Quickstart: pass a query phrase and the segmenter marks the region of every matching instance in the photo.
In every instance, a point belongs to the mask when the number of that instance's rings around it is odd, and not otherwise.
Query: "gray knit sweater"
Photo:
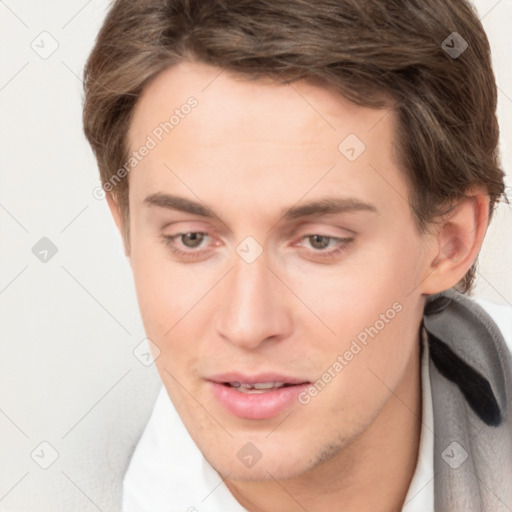
[[[487,313],[476,302],[453,290],[449,290],[431,298],[426,310],[424,325],[427,331],[431,361],[430,376],[433,401],[434,433],[434,499],[436,512],[512,512],[512,358],[501,332]]]

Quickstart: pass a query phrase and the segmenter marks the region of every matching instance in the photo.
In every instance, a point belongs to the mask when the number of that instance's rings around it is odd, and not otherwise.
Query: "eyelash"
[[[316,257],[325,258],[332,258],[342,254],[347,250],[349,245],[353,242],[354,238],[344,238],[325,235],[318,233],[312,234],[301,236],[301,240],[311,238],[314,236],[321,236],[330,240],[338,241],[339,245],[336,249],[330,251],[322,250],[311,250],[308,252]],[[187,252],[177,249],[174,245],[174,240],[182,236],[190,233],[197,234],[202,234],[208,237],[209,235],[203,232],[187,232],[185,233],[179,233],[175,235],[162,235],[162,240],[165,245],[170,248],[172,252],[183,258],[192,259],[197,259],[202,257],[205,251],[197,251]]]

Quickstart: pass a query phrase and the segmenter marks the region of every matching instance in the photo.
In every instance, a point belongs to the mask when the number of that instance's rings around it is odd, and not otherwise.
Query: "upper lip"
[[[228,372],[230,373],[217,374],[207,379],[217,383],[230,383],[234,382],[250,384],[272,382],[290,384],[299,384],[308,383],[309,381],[305,379],[298,378],[276,373],[261,373],[252,375],[244,374],[237,372]]]

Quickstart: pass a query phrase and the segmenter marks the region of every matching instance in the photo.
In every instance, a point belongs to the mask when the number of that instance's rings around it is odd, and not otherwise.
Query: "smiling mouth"
[[[256,420],[265,420],[275,417],[292,407],[301,391],[311,383],[298,378],[291,377],[281,374],[275,374],[269,373],[249,376],[238,373],[232,373],[215,376],[209,380],[210,389],[219,404],[230,414],[238,418]]]

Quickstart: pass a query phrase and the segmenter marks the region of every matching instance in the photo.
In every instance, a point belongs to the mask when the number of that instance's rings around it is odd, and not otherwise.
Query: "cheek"
[[[362,251],[332,272],[317,273],[300,283],[300,295],[316,314],[302,316],[306,339],[316,339],[314,332],[321,333],[322,342],[304,347],[310,359],[316,362],[316,370],[320,375],[329,370],[336,375],[333,385],[320,401],[328,408],[343,395],[345,404],[351,404],[354,411],[373,401],[380,403],[388,392],[382,381],[386,382],[391,389],[396,386],[399,378],[404,372],[415,346],[423,305],[421,297],[411,292],[417,286],[420,255],[420,246],[412,240],[409,245],[391,244]],[[330,332],[319,323],[318,318],[334,332]],[[341,355],[341,366],[332,367],[338,360]]]
[[[289,282],[293,283],[296,292],[325,323],[337,334],[355,335],[357,331],[373,323],[397,302],[404,306],[411,301],[417,301],[418,297],[411,293],[418,284],[421,266],[421,247],[418,241],[410,235],[407,242],[397,239],[393,241],[381,240],[363,245],[336,265],[328,266],[301,265],[291,271],[288,276]]]
[[[172,333],[173,326],[192,308],[202,295],[201,290],[206,284],[201,279],[193,265],[179,265],[168,258],[163,247],[157,242],[146,241],[132,247],[131,263],[139,306],[148,337],[163,340]]]

